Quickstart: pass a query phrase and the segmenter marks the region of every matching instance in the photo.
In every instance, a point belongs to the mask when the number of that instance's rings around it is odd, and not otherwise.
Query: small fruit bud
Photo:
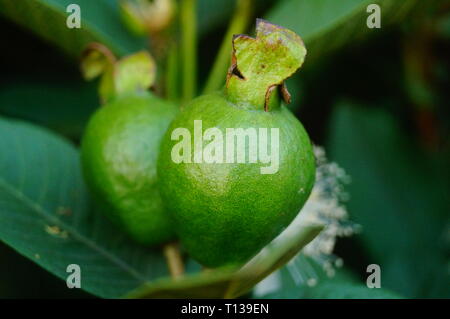
[[[168,27],[173,19],[175,12],[175,0],[155,0],[151,1],[147,0],[122,0],[120,3],[121,14],[124,22],[132,32],[138,35],[142,35],[158,33]]]

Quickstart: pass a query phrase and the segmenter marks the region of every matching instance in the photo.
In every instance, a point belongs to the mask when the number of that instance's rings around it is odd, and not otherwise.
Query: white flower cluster
[[[324,149],[316,146],[314,149],[317,164],[316,177],[316,182],[309,199],[294,222],[303,224],[308,223],[325,225],[325,229],[310,243],[304,248],[300,254],[312,258],[321,266],[328,276],[334,276],[335,268],[343,266],[343,260],[334,255],[333,251],[338,237],[345,237],[350,236],[359,230],[359,226],[349,221],[347,211],[343,203],[348,200],[348,196],[343,187],[350,182],[350,178],[341,167],[334,163],[327,160]],[[299,256],[290,261],[287,267],[293,278],[297,283],[305,282],[309,285],[315,285],[317,282],[317,276],[312,266],[308,264],[307,260]],[[304,271],[299,272],[299,268]]]
[[[324,230],[314,239],[296,256],[286,265],[286,269],[297,286],[303,284],[310,286],[316,285],[319,279],[316,264],[321,266],[326,275],[330,277],[334,276],[336,267],[342,267],[344,261],[335,255],[333,251],[338,237],[345,237],[350,236],[359,231],[360,226],[353,223],[348,219],[348,214],[344,204],[348,200],[348,196],[343,187],[350,182],[350,178],[340,166],[327,160],[324,149],[316,146],[314,150],[317,165],[316,172],[316,181],[310,196],[301,211],[282,235],[289,236],[296,233],[295,229],[310,224],[320,224],[325,226]],[[256,286],[255,293],[260,296],[267,294],[280,288],[282,279],[279,270],[268,277]],[[314,265],[311,260],[315,261]]]

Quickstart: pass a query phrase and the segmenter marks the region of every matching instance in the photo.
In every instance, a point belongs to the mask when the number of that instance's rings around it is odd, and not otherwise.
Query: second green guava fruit
[[[158,245],[174,239],[175,235],[169,216],[165,209],[158,189],[156,164],[162,138],[168,126],[178,112],[177,107],[147,91],[154,78],[154,64],[150,56],[145,52],[134,54],[119,61],[109,62],[104,59],[106,48],[95,43],[94,49],[86,59],[84,74],[99,73],[99,69],[104,68],[100,88],[100,95],[105,103],[91,117],[84,134],[81,145],[81,156],[84,175],[88,186],[99,209],[126,232],[134,241],[147,245]]]
[[[287,101],[289,97],[283,81],[301,66],[306,51],[299,37],[289,30],[258,20],[256,39],[245,36],[238,36],[233,39],[233,59],[224,91],[200,97],[190,102],[171,124],[163,140],[158,165],[160,188],[164,201],[173,217],[175,227],[183,245],[191,256],[206,267],[215,267],[227,265],[239,265],[247,261],[279,234],[296,216],[307,199],[313,187],[315,175],[315,161],[310,140],[302,125],[283,104],[282,99]],[[242,139],[226,135],[229,129],[249,134]],[[272,156],[270,161],[259,152]],[[253,136],[253,146],[250,146],[250,136]],[[238,151],[245,155],[239,159]],[[229,153],[233,148],[235,153]]]
[[[157,184],[156,162],[162,137],[170,122],[176,116],[177,108],[173,105],[153,96],[149,92],[121,97],[99,109],[90,120],[83,138],[81,151],[84,174],[88,185],[102,211],[110,217],[115,223],[119,225],[137,242],[148,245],[161,244],[174,238],[174,231],[163,205]]]

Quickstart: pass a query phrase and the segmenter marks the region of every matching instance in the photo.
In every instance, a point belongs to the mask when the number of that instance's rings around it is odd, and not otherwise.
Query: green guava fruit
[[[82,139],[81,148],[82,167],[86,182],[98,208],[137,242],[147,245],[156,245],[165,243],[176,237],[169,217],[163,205],[157,183],[157,159],[162,138],[168,126],[178,112],[178,108],[173,104],[159,98],[144,89],[153,81],[147,78],[150,73],[148,68],[152,61],[147,53],[138,53],[114,64],[115,71],[105,70],[106,77],[102,79],[100,92],[106,103],[94,113],[89,122]],[[94,66],[98,66],[98,56],[94,55],[96,59]],[[141,76],[135,70],[145,71]]]
[[[122,97],[100,108],[91,118],[82,139],[81,154],[84,176],[96,202],[100,204],[100,209],[119,225],[135,240],[143,244],[152,245],[163,243],[174,237],[174,232],[168,215],[164,208],[157,184],[157,177],[156,164],[161,140],[167,128],[177,112],[177,108],[173,105],[158,98],[149,93],[142,93]]]
[[[256,39],[245,36],[235,36],[233,40],[233,58],[225,89],[220,92],[202,96],[190,102],[171,124],[164,137],[158,161],[159,184],[162,197],[172,216],[177,234],[190,256],[206,267],[215,267],[229,265],[240,265],[248,260],[286,228],[302,208],[313,187],[315,175],[315,161],[310,140],[303,126],[284,105],[290,98],[283,81],[298,69],[303,61],[306,51],[300,38],[293,32],[258,19]]]

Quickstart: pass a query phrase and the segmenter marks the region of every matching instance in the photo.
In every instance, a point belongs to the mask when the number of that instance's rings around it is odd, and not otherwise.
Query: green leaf
[[[234,277],[234,273],[232,270],[220,269],[194,274],[189,274],[175,280],[169,279],[164,279],[151,283],[145,284],[134,291],[126,295],[127,298],[159,298],[157,299],[166,298],[222,298],[227,295],[229,289]]]
[[[306,293],[305,298],[320,299],[397,299],[401,298],[401,296],[390,291],[382,288],[369,288],[363,284],[348,283],[342,282],[338,283],[332,282],[325,282],[323,283],[316,286],[318,287],[310,288]]]
[[[89,84],[79,81],[55,81],[41,82],[28,81],[19,83],[14,82],[3,85],[0,89],[0,113],[7,116],[26,120],[49,128],[71,138],[79,138],[90,115],[99,105],[97,94],[96,84]]]
[[[234,1],[227,0],[217,0],[213,1],[207,0],[198,0],[197,10],[198,24],[198,29],[199,33],[205,33],[217,27],[221,24],[225,23],[232,13],[234,8],[234,4],[229,3]]]
[[[297,223],[292,223],[288,228],[245,265],[240,269],[233,269],[225,268],[205,271],[201,273],[186,275],[175,280],[165,279],[152,283],[148,283],[139,288],[127,295],[128,298],[233,298],[241,296],[250,290],[258,283],[274,271],[286,263],[306,245],[319,234],[323,227],[322,225],[300,225]]]
[[[68,264],[78,264],[81,269],[81,288],[96,295],[104,297],[117,297],[148,281],[167,275],[166,264],[161,252],[141,247],[129,242],[124,235],[101,216],[90,211],[86,190],[81,176],[78,152],[71,144],[45,130],[25,123],[0,119],[0,198],[0,239],[23,255],[64,280],[70,275],[66,272]]]
[[[261,298],[294,299],[381,299],[401,298],[401,296],[384,288],[369,288],[363,283],[356,279],[354,275],[344,268],[335,269],[337,273],[332,277],[327,276],[319,264],[310,258],[301,255],[296,257],[295,261],[284,267],[270,278],[271,282],[271,286],[276,288],[267,293],[256,293],[254,297]],[[314,285],[308,284],[308,273],[314,280]],[[302,278],[302,281],[297,281]]]
[[[0,0],[0,13],[18,24],[22,25],[46,40],[61,48],[66,52],[75,57],[79,56],[88,43],[96,41],[102,43],[110,48],[114,52],[119,55],[123,55],[141,49],[146,46],[145,39],[136,37],[131,35],[122,24],[119,12],[118,4],[114,1],[108,0],[26,0],[17,1],[4,0]],[[81,11],[81,28],[77,28],[71,29],[67,27],[66,20],[71,13],[66,11],[69,4],[79,4]]]
[[[382,274],[382,286],[399,292],[408,297],[446,297],[450,296],[449,275],[446,261],[445,242],[446,222],[448,222],[448,197],[442,172],[437,164],[416,148],[408,139],[391,116],[379,109],[365,109],[343,103],[338,108],[332,119],[330,133],[329,150],[330,158],[338,162],[352,178],[352,182],[347,189],[351,196],[348,206],[352,220],[361,225],[363,230],[360,237],[369,254],[369,261],[380,265]]]
[[[240,269],[236,275],[238,279],[230,293],[231,296],[239,296],[249,291],[255,285],[291,260],[297,253],[317,236],[323,228],[323,225],[303,225],[299,224],[294,221],[284,232],[267,246],[256,256]]]
[[[200,35],[204,35],[217,29],[226,24],[230,20],[234,10],[237,0],[198,0],[197,10],[198,24],[198,31]],[[260,12],[269,6],[278,1],[276,0],[253,0],[252,4],[254,12]]]
[[[305,42],[306,47],[308,51],[307,60],[311,60],[326,53],[344,46],[345,45],[352,44],[366,36],[378,34],[389,25],[395,22],[402,21],[408,13],[415,5],[419,1],[415,0],[396,1],[398,0],[342,0],[338,1],[332,0],[285,0],[280,2],[265,16],[270,22],[279,24],[298,33]],[[381,29],[372,29],[368,28],[366,22],[370,13],[366,13],[368,4],[376,4],[380,5],[381,11]]]

